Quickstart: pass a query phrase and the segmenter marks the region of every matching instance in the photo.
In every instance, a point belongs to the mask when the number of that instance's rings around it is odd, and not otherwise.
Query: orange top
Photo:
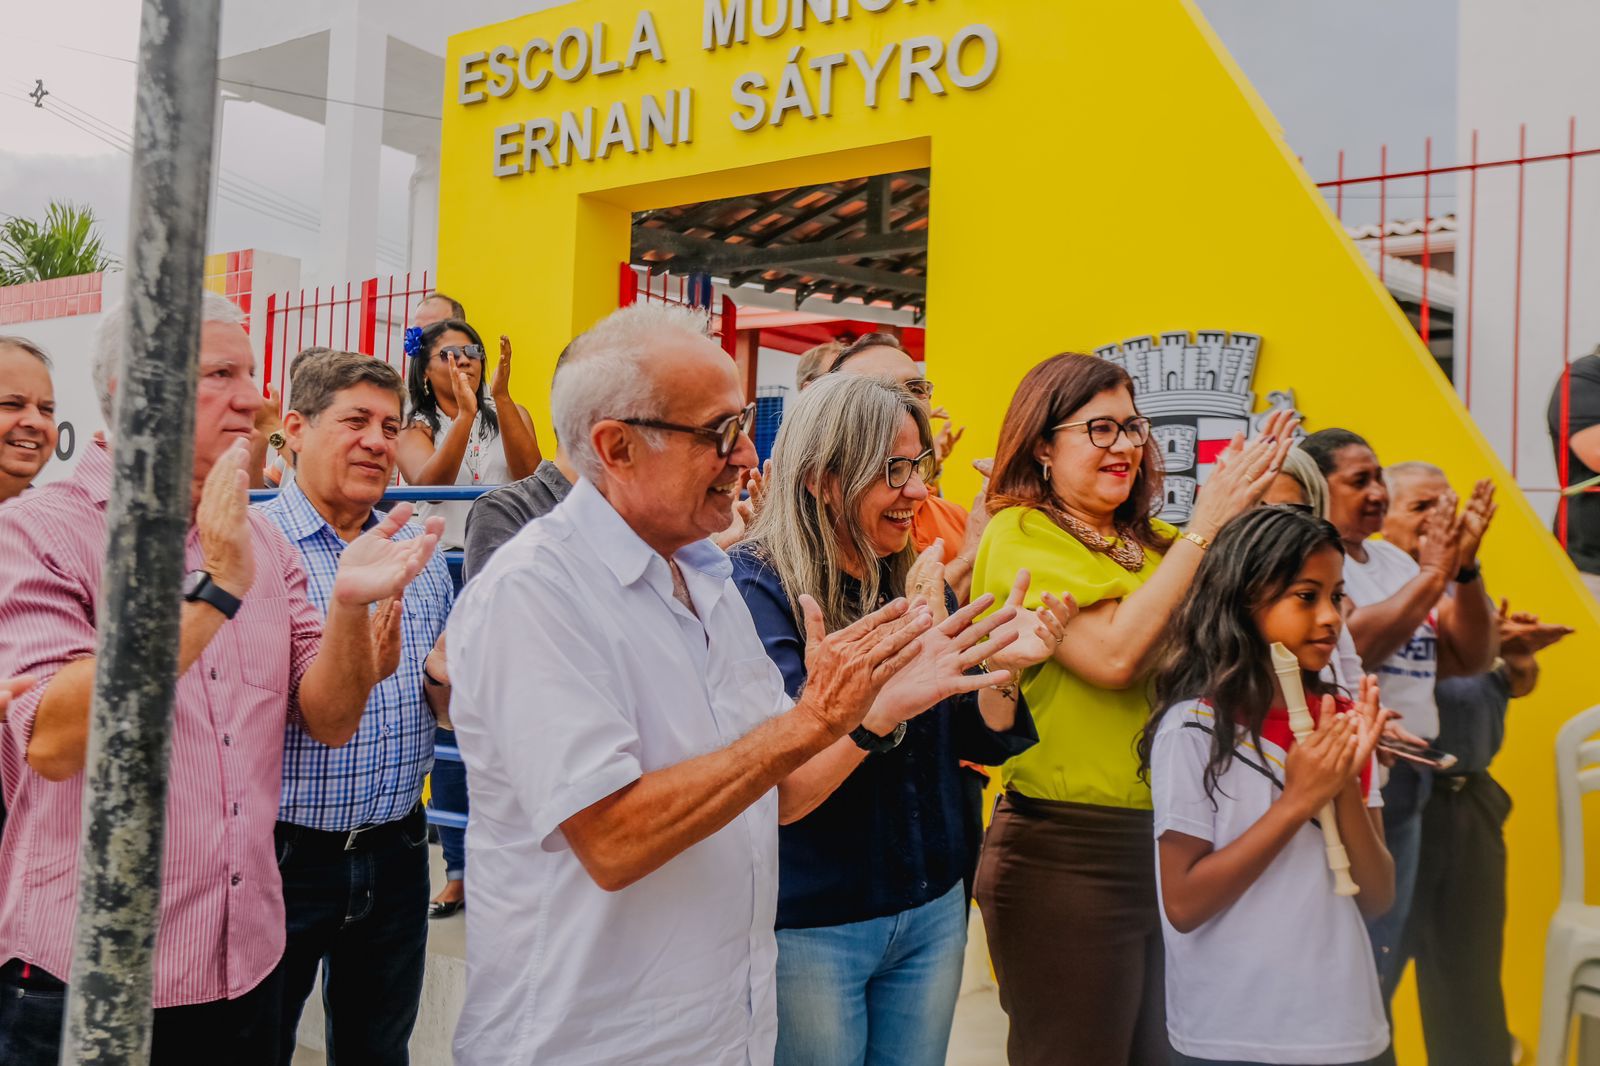
[[[954,560],[961,550],[969,513],[963,508],[938,496],[930,495],[916,512],[913,520],[911,534],[914,547],[919,552],[923,551],[937,539],[943,538],[944,557],[943,561],[947,564]]]

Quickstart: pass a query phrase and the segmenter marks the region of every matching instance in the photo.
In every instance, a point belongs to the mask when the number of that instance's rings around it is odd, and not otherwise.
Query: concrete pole
[[[378,229],[378,188],[382,144],[383,112],[377,109],[385,103],[387,36],[379,19],[382,7],[360,0],[351,0],[331,7],[325,116],[322,200],[317,276],[324,285],[364,280],[375,272]]]
[[[160,892],[169,739],[176,684],[184,545],[189,521],[195,395],[220,22],[220,0],[143,0],[132,170],[131,227],[127,265],[127,343],[118,373],[112,434],[114,473],[107,515],[108,537],[96,650],[97,666],[86,763],[78,909],[62,1062],[128,1066],[149,1062],[154,948]]]

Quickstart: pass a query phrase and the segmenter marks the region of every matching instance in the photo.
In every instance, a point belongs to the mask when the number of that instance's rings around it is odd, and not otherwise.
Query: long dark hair
[[[1185,600],[1169,623],[1161,645],[1165,650],[1152,678],[1152,714],[1138,742],[1141,777],[1148,779],[1153,741],[1169,708],[1193,698],[1209,702],[1215,716],[1211,755],[1203,777],[1206,793],[1212,795],[1217,781],[1230,765],[1241,728],[1259,748],[1262,728],[1274,697],[1274,677],[1270,663],[1270,650],[1252,614],[1286,593],[1312,554],[1326,547],[1345,553],[1335,526],[1299,506],[1279,505],[1253,508],[1232,520],[1221,531],[1199,566]],[[1332,689],[1311,672],[1301,671],[1308,699],[1331,693]]]
[[[988,500],[991,515],[1007,507],[1020,506],[1040,510],[1062,525],[1060,505],[1035,456],[1035,445],[1049,438],[1053,429],[1101,392],[1122,387],[1136,400],[1132,379],[1122,367],[1096,356],[1064,352],[1034,366],[1021,381],[1010,404],[1000,431]],[[1159,554],[1164,554],[1171,545],[1150,523],[1163,482],[1157,451],[1147,440],[1128,498],[1112,514],[1117,531]]]
[[[427,387],[427,369],[444,333],[453,330],[467,335],[472,343],[482,348],[484,343],[478,333],[465,321],[453,318],[435,323],[422,331],[420,349],[410,358],[407,373],[407,388],[412,414],[425,422],[433,433],[438,433],[440,413],[433,390]],[[487,363],[486,358],[477,391],[478,409],[489,437],[498,435],[498,418],[492,405],[486,401]]]

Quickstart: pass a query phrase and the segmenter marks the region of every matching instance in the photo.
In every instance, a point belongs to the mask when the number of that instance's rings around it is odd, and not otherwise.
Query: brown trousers
[[[1000,1002],[1009,1017],[1008,1058],[1012,1066],[1165,1066],[1170,1056],[1164,1013],[1164,953],[1156,899],[1152,813],[1145,811],[1039,800],[1008,791],[1000,800],[983,845],[976,882],[976,894],[999,987]]]

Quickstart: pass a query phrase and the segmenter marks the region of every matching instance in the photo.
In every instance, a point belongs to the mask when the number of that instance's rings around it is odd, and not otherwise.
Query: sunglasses
[[[885,477],[888,488],[899,489],[908,483],[913,472],[926,484],[931,483],[936,472],[936,457],[932,448],[913,458],[893,456],[885,460]]]
[[[1084,426],[1092,444],[1100,449],[1109,449],[1114,446],[1119,436],[1126,436],[1129,444],[1136,447],[1141,446],[1148,440],[1150,431],[1150,419],[1137,415],[1122,424],[1109,417],[1102,417],[1079,421],[1062,423],[1052,427],[1051,433],[1064,429]]]
[[[437,350],[436,355],[446,360],[450,360],[458,358],[485,361],[485,351],[483,346],[476,344],[454,345],[443,347]]]
[[[616,420],[628,425],[693,435],[709,441],[715,445],[718,458],[726,459],[737,444],[739,437],[749,433],[756,413],[756,403],[750,403],[737,413],[729,416],[710,427],[685,425],[652,419],[634,418]]]

